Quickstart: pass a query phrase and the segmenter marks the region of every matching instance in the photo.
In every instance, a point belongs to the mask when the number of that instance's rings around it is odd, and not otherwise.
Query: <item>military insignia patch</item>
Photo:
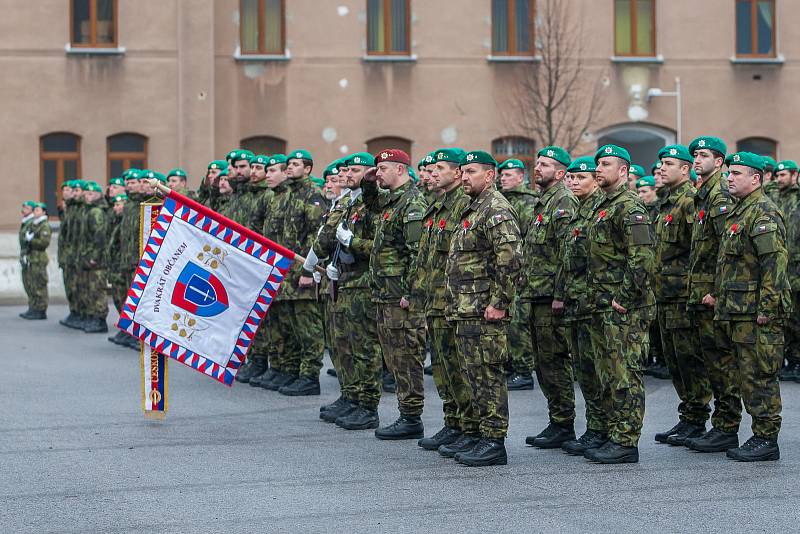
[[[727,206],[722,206],[719,209],[720,214],[728,212],[727,211]]]
[[[706,141],[702,139],[698,141],[698,146],[701,147],[701,148],[706,146]]]

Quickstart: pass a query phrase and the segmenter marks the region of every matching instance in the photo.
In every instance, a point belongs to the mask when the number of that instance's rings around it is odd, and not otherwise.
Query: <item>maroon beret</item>
[[[375,154],[375,163],[376,165],[382,162],[395,162],[410,166],[411,164],[410,156],[404,151],[399,149],[387,149]]]

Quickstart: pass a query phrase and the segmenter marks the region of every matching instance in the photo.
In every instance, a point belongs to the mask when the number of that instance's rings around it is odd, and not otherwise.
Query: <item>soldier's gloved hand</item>
[[[312,277],[315,283],[318,284],[321,282],[321,275],[318,271],[314,271],[312,275]]]
[[[25,235],[25,240],[29,242],[32,241],[33,238],[35,234],[32,232],[28,231]]]
[[[340,223],[336,231],[336,237],[339,243],[340,243],[344,246],[348,247],[351,243],[354,236],[353,232],[346,228]]]
[[[332,281],[338,281],[339,277],[339,273],[338,269],[334,266],[330,264],[326,267],[326,276]]]
[[[314,272],[316,265],[320,262],[313,248],[311,248],[303,264],[304,269],[309,272]]]

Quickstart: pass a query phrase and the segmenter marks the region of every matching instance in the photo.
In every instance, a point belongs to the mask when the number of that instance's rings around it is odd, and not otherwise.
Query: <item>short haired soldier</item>
[[[50,244],[51,234],[45,203],[28,201],[26,206],[31,210],[29,214],[24,215],[20,235],[22,275],[23,284],[28,298],[28,310],[20,314],[23,319],[32,320],[45,320],[48,303],[48,293],[47,286],[48,282],[47,267],[49,260],[47,253],[47,248]],[[23,214],[27,213],[24,205]]]

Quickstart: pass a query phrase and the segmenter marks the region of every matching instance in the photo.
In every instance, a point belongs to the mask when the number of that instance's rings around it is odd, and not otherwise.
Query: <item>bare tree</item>
[[[602,97],[604,73],[588,72],[585,63],[585,44],[582,24],[574,9],[570,9],[570,0],[538,0],[535,29],[536,50],[540,60],[525,66],[519,73],[519,79],[512,93],[511,115],[508,123],[513,124],[526,135],[534,138],[545,145],[557,145],[572,151],[581,143],[583,134],[591,127],[600,113],[604,101]]]

